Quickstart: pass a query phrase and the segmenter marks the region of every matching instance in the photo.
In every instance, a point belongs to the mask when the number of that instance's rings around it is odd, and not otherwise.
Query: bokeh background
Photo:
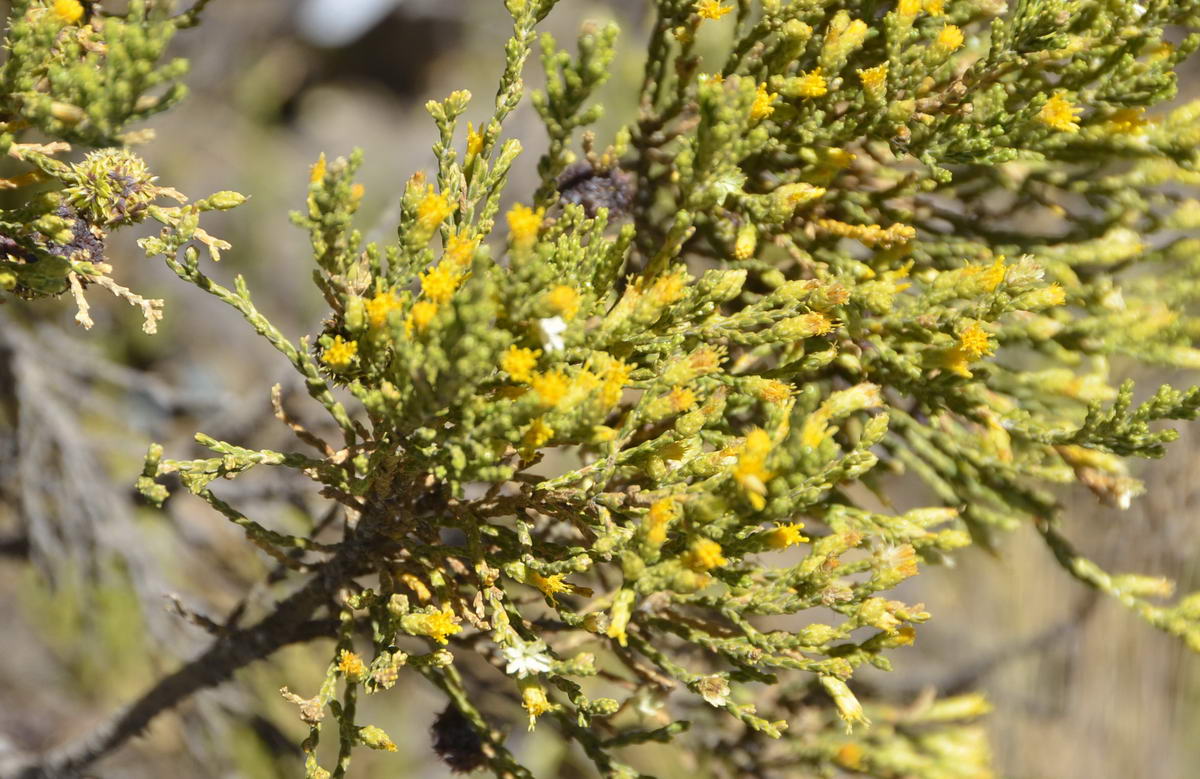
[[[266,563],[226,521],[186,495],[169,501],[165,514],[143,509],[132,490],[147,444],[158,440],[179,457],[194,453],[193,431],[264,447],[283,446],[285,430],[270,417],[269,386],[280,381],[289,397],[298,391],[287,365],[230,310],[186,286],[135,248],[134,233],[109,246],[118,279],[144,294],[167,299],[167,318],[158,336],[141,335],[137,313],[94,295],[96,328],[86,333],[73,326],[71,304],[8,305],[0,309],[0,750],[40,750],[80,733],[208,642],[206,633],[180,614],[189,609],[221,618],[243,602],[251,618],[273,594]],[[163,182],[196,197],[227,188],[253,195],[233,213],[213,216],[209,230],[235,245],[212,275],[225,282],[244,273],[259,307],[292,338],[318,329],[325,307],[311,281],[306,238],[287,218],[304,200],[309,166],[322,151],[333,156],[364,148],[362,229],[369,239],[387,239],[397,219],[402,183],[416,170],[432,171],[433,129],[423,102],[466,87],[476,96],[468,120],[487,116],[510,24],[500,0],[214,0],[200,28],[180,34],[175,53],[192,60],[191,95],[181,108],[152,122],[159,138],[142,150]],[[906,584],[905,600],[923,600],[934,615],[912,648],[895,653],[896,671],[863,680],[903,702],[927,691],[985,690],[996,710],[986,721],[999,775],[1011,777],[1131,777],[1169,779],[1196,775],[1200,756],[1200,659],[1107,600],[1098,600],[1059,569],[1030,527],[1003,539],[996,555],[969,549],[954,566],[928,571]],[[156,721],[146,733],[95,769],[102,777],[288,777],[300,774],[298,743],[306,731],[276,690],[312,691],[330,652],[329,642],[288,649]],[[1066,494],[1069,533],[1086,553],[1108,570],[1174,577],[1183,591],[1200,590],[1200,431],[1186,431],[1165,460],[1144,471],[1149,490],[1126,512],[1106,508],[1085,490]],[[364,777],[449,777],[430,748],[428,729],[442,703],[422,679],[410,674],[393,693],[366,699],[364,718],[382,726],[400,746],[398,754],[356,756],[353,775]],[[649,3],[644,0],[563,0],[544,28],[566,44],[586,21],[620,23],[622,48],[601,98],[608,112],[597,128],[602,145],[633,110],[631,85],[639,78]],[[285,527],[303,513],[323,510],[306,485],[254,474],[220,492],[265,522]],[[512,722],[514,749],[538,777],[590,777],[579,756],[561,747],[548,726],[531,735]],[[506,127],[526,148],[515,169],[511,192],[528,192],[544,141],[537,118],[526,102]],[[687,754],[649,746],[639,754],[639,768],[661,777],[698,775]],[[1200,92],[1197,75],[1181,74],[1181,100]],[[541,67],[531,58],[526,80],[536,87]]]

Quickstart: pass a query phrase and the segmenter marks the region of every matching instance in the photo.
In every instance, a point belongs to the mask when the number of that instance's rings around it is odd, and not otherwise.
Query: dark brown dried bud
[[[601,208],[608,209],[610,218],[625,214],[632,203],[634,191],[633,176],[620,168],[604,170],[593,167],[588,161],[580,161],[569,166],[557,179],[557,188],[564,202],[581,205],[589,218],[594,218]]]
[[[455,773],[469,773],[483,766],[486,760],[482,741],[470,722],[452,702],[436,718],[431,730],[434,750],[447,766]]]

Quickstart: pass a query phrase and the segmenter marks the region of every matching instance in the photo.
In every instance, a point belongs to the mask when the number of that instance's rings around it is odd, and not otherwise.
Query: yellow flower
[[[417,204],[417,220],[419,225],[424,232],[430,234],[438,228],[441,224],[455,209],[445,193],[435,192],[432,185],[427,185],[426,193]]]
[[[506,215],[512,244],[519,248],[529,248],[536,240],[541,225],[544,209],[540,208],[535,211],[527,206],[515,204]]]
[[[884,89],[886,85],[888,70],[888,64],[886,62],[870,68],[857,70],[856,72],[865,90],[873,96],[882,95]]]
[[[1127,108],[1119,110],[1110,117],[1106,124],[1106,128],[1111,132],[1117,134],[1133,134],[1138,132],[1148,123],[1144,117],[1144,106],[1134,108]]]
[[[339,652],[338,667],[339,670],[349,681],[356,682],[360,681],[367,676],[367,668],[365,664],[355,652],[343,649]]]
[[[932,15],[937,16],[944,14],[944,0],[924,0],[924,7],[925,11]]]
[[[55,0],[52,9],[54,15],[64,22],[71,24],[78,22],[84,16],[84,8],[78,0]]]
[[[824,96],[828,90],[827,80],[821,75],[821,68],[816,69],[800,76],[792,83],[791,88],[796,97],[813,98]]]
[[[1079,128],[1078,120],[1081,109],[1075,106],[1060,93],[1050,98],[1040,110],[1038,116],[1040,121],[1053,129],[1064,132],[1077,132]]]
[[[1004,256],[998,256],[992,265],[983,270],[980,277],[986,289],[990,292],[995,290],[1005,278],[1006,272],[1004,260]]]
[[[559,709],[559,707],[548,700],[545,689],[539,684],[530,682],[522,688],[522,705],[529,714],[529,731],[534,730],[537,716]]]
[[[416,332],[423,332],[428,327],[438,310],[438,304],[431,301],[423,300],[414,304],[405,323],[406,335],[411,336],[415,328]]]
[[[316,184],[321,182],[325,176],[327,168],[326,156],[322,153],[317,162],[312,165],[310,169],[310,184]]]
[[[922,8],[922,0],[899,0],[896,11],[901,17],[912,18],[919,14]]]
[[[666,541],[668,525],[680,514],[675,498],[669,497],[658,500],[652,504],[647,515],[646,524],[646,538],[648,543],[654,546],[660,546]]]
[[[732,472],[734,478],[745,492],[755,510],[760,510],[766,505],[765,496],[767,492],[766,483],[773,475],[765,469],[765,462],[771,446],[770,438],[764,430],[756,428],[747,435],[742,451]]]
[[[649,291],[649,298],[659,306],[667,306],[677,301],[683,296],[686,285],[685,273],[673,273],[658,278],[651,287]]]
[[[344,369],[352,363],[357,355],[358,345],[356,340],[345,341],[342,336],[336,335],[331,344],[322,354],[322,361],[331,367],[337,369]]]
[[[460,620],[448,605],[444,605],[440,610],[433,610],[426,612],[418,612],[406,615],[401,619],[401,626],[410,634],[427,636],[442,644],[448,643],[448,636],[461,631]]]
[[[840,747],[835,755],[834,760],[841,766],[850,770],[859,770],[863,765],[862,760],[863,750],[857,743],[847,743]]]
[[[758,235],[757,230],[753,224],[745,224],[738,231],[736,235],[734,247],[734,257],[739,260],[747,260],[754,254],[757,244]]]
[[[829,436],[828,414],[819,409],[812,413],[806,418],[801,430],[801,441],[804,446],[816,448]]]
[[[684,412],[692,408],[696,402],[696,398],[695,394],[691,389],[677,386],[673,388],[668,397],[672,410],[678,413]]]
[[[773,405],[779,405],[786,402],[791,396],[791,387],[785,383],[778,380],[771,379],[765,381],[757,387],[757,394],[760,399]]]
[[[532,381],[538,356],[541,354],[540,350],[533,350],[512,345],[501,357],[500,366],[514,381],[525,383]]]
[[[768,546],[773,549],[780,550],[801,543],[806,542],[810,539],[800,532],[804,527],[804,523],[790,523],[777,527],[768,533],[766,538]]]
[[[993,348],[989,334],[977,323],[973,322],[960,333],[958,344],[944,352],[941,361],[941,367],[948,371],[969,379],[972,375],[969,364],[992,352]]]
[[[522,440],[522,456],[526,459],[530,459],[534,451],[550,440],[554,434],[554,429],[547,424],[540,416],[532,422],[524,434]]]
[[[460,268],[464,268],[470,264],[480,240],[478,236],[470,236],[463,232],[457,232],[448,239],[444,255],[445,260]]]
[[[1058,283],[1053,283],[1043,290],[1044,299],[1046,307],[1066,304],[1066,293],[1064,288]]]
[[[602,373],[602,382],[600,396],[601,405],[606,408],[611,408],[619,402],[626,382],[633,368],[620,360],[615,360],[608,365]]]
[[[693,542],[683,559],[685,566],[699,573],[703,573],[724,565],[729,561],[724,557],[722,547],[716,542],[709,539],[701,538]]]
[[[422,290],[426,297],[439,304],[448,302],[462,282],[466,276],[449,267],[449,263],[443,262],[425,271],[420,277]]]
[[[565,396],[570,386],[570,382],[560,370],[554,372],[538,374],[532,377],[531,384],[540,401],[545,405],[552,407],[557,405]]]
[[[549,598],[552,603],[556,602],[555,596],[559,593],[574,593],[576,588],[571,584],[565,581],[565,574],[555,574],[545,577],[533,570],[527,570],[527,583],[536,588]]]
[[[371,300],[367,301],[365,306],[369,324],[372,329],[380,329],[386,325],[391,312],[400,308],[402,304],[400,299],[391,291],[378,292]]]
[[[972,323],[959,334],[959,347],[968,358],[978,359],[992,352],[994,347],[991,342],[989,334],[977,323]]]
[[[964,36],[960,28],[952,24],[945,24],[939,32],[934,46],[939,50],[947,54],[956,50],[962,46],[964,40]]]
[[[484,140],[483,134],[480,130],[476,130],[470,122],[468,122],[468,128],[466,148],[466,155],[468,159],[477,155],[482,151]]]
[[[550,307],[568,321],[572,320],[577,315],[580,305],[580,295],[572,286],[563,284],[556,286],[546,293],[546,300]]]
[[[750,110],[750,116],[752,120],[757,121],[769,117],[774,111],[772,103],[779,95],[768,91],[766,84],[760,83],[757,87],[755,97]]]
[[[697,13],[701,18],[706,19],[718,20],[735,9],[731,7],[726,6],[719,0],[698,0],[695,4],[695,9]]]

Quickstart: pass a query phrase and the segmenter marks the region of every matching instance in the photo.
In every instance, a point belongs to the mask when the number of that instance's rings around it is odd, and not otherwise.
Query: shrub
[[[359,695],[385,695],[407,673],[420,674],[447,694],[433,740],[451,768],[529,777],[504,744],[509,722],[485,718],[475,699],[485,684],[532,728],[552,726],[579,745],[603,776],[638,776],[623,760],[640,743],[695,738],[711,774],[979,776],[988,772],[987,746],[973,722],[988,706],[977,693],[944,698],[902,712],[854,691],[861,666],[891,670],[890,650],[910,644],[931,613],[896,594],[898,584],[971,544],[992,547],[998,533],[1032,525],[1068,573],[1200,651],[1200,595],[1164,604],[1169,581],[1108,573],[1080,555],[1058,528],[1059,486],[1079,482],[1106,503],[1126,508],[1142,489],[1126,462],[1161,456],[1176,431],[1155,423],[1198,416],[1200,391],[1162,387],[1141,399],[1109,366],[1198,367],[1196,348],[1198,103],[1164,107],[1175,94],[1176,68],[1199,44],[1200,3],[1064,0],[734,1],[657,0],[636,114],[604,145],[586,128],[601,116],[593,97],[618,53],[616,27],[585,27],[574,55],[534,29],[555,0],[506,0],[514,25],[492,115],[462,127],[472,97],[464,91],[426,105],[437,129],[437,173],[408,179],[395,241],[368,244],[354,225],[361,154],[316,162],[298,226],[309,232],[318,286],[331,311],[314,338],[292,342],[257,310],[241,278],[229,289],[208,276],[197,242],[217,258],[226,245],[197,226],[200,212],[237,206],[236,192],[175,206],[132,151],[122,127],[179,99],[182,64],[155,65],[174,31],[196,15],[170,16],[168,3],[133,3],[127,17],[103,16],[72,1],[23,2],[14,6],[4,78],[5,150],[30,169],[20,180],[38,192],[4,215],[4,286],[25,298],[74,292],[86,322],[85,284],[102,285],[143,307],[151,330],[161,308],[118,285],[101,255],[107,230],[149,218],[165,227],[141,244],[185,281],[229,304],[297,370],[337,437],[303,424],[276,400],[276,415],[295,432],[296,451],[270,451],[197,434],[210,456],[177,460],[152,447],[138,489],[160,505],[172,474],[293,575],[298,588],[256,625],[220,633],[200,657],[158,685],[99,734],[31,766],[46,773],[84,765],[120,743],[158,712],[286,644],[334,634],[337,643],[320,689],[282,692],[308,726],[306,776],[344,776],[354,747],[394,750],[390,737],[355,714]],[[345,522],[290,536],[259,523],[220,497],[214,484],[257,467],[289,468],[316,482]],[[502,213],[508,175],[522,150],[504,124],[524,94],[522,70],[538,46],[547,83],[530,97],[550,136],[537,188]],[[18,143],[18,133],[32,129],[73,144],[105,147],[69,165],[64,143]],[[891,513],[876,507],[919,482],[930,505]],[[338,740],[337,762],[318,765],[320,739]]]

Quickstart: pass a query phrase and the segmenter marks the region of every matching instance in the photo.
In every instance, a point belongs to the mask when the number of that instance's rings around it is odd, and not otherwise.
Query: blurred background
[[[270,416],[269,387],[280,381],[288,398],[299,390],[287,364],[222,303],[200,294],[142,255],[130,233],[108,248],[117,279],[145,295],[167,299],[167,317],[157,336],[142,335],[138,313],[93,294],[95,329],[85,333],[74,326],[71,303],[3,306],[0,324],[0,750],[38,750],[80,734],[208,642],[207,633],[181,616],[191,610],[221,618],[245,600],[249,619],[270,600],[269,566],[225,520],[188,495],[171,499],[165,514],[144,509],[132,491],[148,443],[159,440],[173,457],[194,456],[193,431],[258,447],[284,446],[286,430]],[[310,279],[306,236],[287,219],[304,202],[309,167],[322,152],[335,157],[363,147],[366,194],[359,224],[369,239],[390,239],[403,182],[416,170],[432,171],[433,128],[423,102],[466,87],[476,98],[465,118],[477,123],[488,114],[510,24],[500,0],[215,0],[201,27],[178,36],[176,54],[192,61],[191,96],[180,108],[152,122],[159,137],[142,150],[163,183],[197,197],[227,188],[253,195],[248,204],[205,225],[235,246],[211,274],[225,283],[244,273],[260,309],[291,338],[317,330],[326,309]],[[875,673],[862,681],[905,701],[930,687],[945,692],[982,688],[997,709],[987,722],[999,776],[1183,778],[1200,763],[1200,660],[1107,600],[1097,600],[1060,570],[1031,528],[1004,539],[997,555],[969,549],[954,567],[925,571],[900,596],[924,602],[935,618],[919,631],[916,647],[895,652],[893,674]],[[283,685],[310,695],[331,652],[329,641],[285,650],[163,718],[95,770],[102,777],[280,777],[300,775],[299,742],[307,731],[276,692]],[[1087,555],[1109,570],[1174,577],[1182,591],[1200,590],[1200,527],[1193,517],[1200,494],[1200,432],[1185,431],[1166,459],[1147,470],[1148,492],[1124,513],[1102,506],[1085,490],[1063,496],[1071,511],[1066,531]],[[382,726],[400,746],[398,754],[355,756],[354,777],[449,777],[430,747],[429,728],[443,702],[421,678],[409,674],[392,693],[366,698],[364,719]],[[544,27],[569,45],[585,20],[620,23],[622,49],[601,99],[608,112],[598,127],[601,145],[630,113],[648,21],[646,0],[564,0]],[[254,474],[218,492],[256,518],[277,528],[325,510],[307,486]],[[513,721],[513,748],[538,777],[589,777],[579,756],[562,749],[548,726],[529,736]],[[539,122],[526,101],[506,128],[525,144],[510,190],[529,192],[544,141]],[[697,775],[680,756],[647,746],[639,752],[638,768],[662,777]],[[1200,93],[1196,74],[1183,74],[1181,99]],[[531,87],[541,80],[535,54],[525,72]]]

